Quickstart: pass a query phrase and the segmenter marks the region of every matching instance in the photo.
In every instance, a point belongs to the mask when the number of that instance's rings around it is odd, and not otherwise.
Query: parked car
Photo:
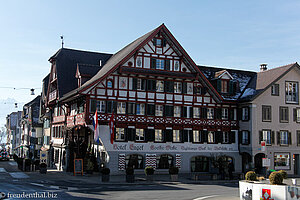
[[[7,162],[10,158],[9,153],[5,152],[1,152],[0,155],[0,160],[7,160]]]

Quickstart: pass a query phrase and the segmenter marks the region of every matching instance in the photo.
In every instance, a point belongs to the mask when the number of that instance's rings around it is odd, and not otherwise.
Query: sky
[[[115,53],[132,41],[164,23],[195,62],[200,65],[213,66],[254,71],[258,71],[260,63],[268,63],[268,69],[300,61],[300,1],[258,0],[245,1],[235,0],[190,0],[186,1],[162,0],[147,1],[143,0],[112,0],[108,1],[92,0],[81,1],[77,0],[68,1],[52,0],[53,1],[14,0],[14,1],[0,1],[0,127],[4,126],[6,115],[14,111],[21,110],[24,104],[32,100],[35,96],[30,95],[30,88],[35,88],[35,93],[39,94],[41,90],[42,79],[50,72],[50,64],[48,60],[61,46],[60,35],[64,36],[65,47],[98,52]],[[15,108],[14,103],[18,103],[18,108]]]

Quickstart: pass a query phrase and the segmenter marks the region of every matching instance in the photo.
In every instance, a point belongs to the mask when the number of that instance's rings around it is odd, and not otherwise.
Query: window
[[[183,109],[182,113],[183,111],[183,117],[187,118],[191,118],[192,117],[193,109],[192,111],[193,107],[189,106],[184,106]]]
[[[161,129],[155,129],[155,142],[163,142],[163,134]]]
[[[281,123],[285,123],[289,121],[289,116],[288,107],[279,107],[280,111],[279,109],[280,121]]]
[[[274,96],[279,96],[279,84],[275,84],[271,86],[271,95]]]
[[[168,117],[173,117],[174,115],[174,110],[173,106],[167,105],[165,105],[165,116]]]
[[[272,113],[271,110],[271,106],[269,106],[263,105],[262,108],[262,121],[265,122],[271,122],[272,115],[270,114]]]
[[[107,101],[107,113],[111,113],[115,112],[114,105],[116,105],[116,102],[111,101]]]
[[[223,139],[222,143],[229,143],[229,132],[225,131],[224,133],[223,131]]]
[[[179,61],[175,60],[174,63],[174,71],[179,71],[180,67],[180,65]]]
[[[126,102],[118,102],[117,107],[117,113],[120,114],[125,114],[126,112]]]
[[[250,140],[249,135],[250,137],[249,131],[242,131],[242,144],[245,145],[250,144]]]
[[[249,120],[249,107],[243,107],[242,110],[242,120],[244,121]]]
[[[172,166],[174,165],[174,161],[172,160],[174,160],[172,155],[165,154],[163,155],[157,156],[157,168],[160,169],[168,169]]]
[[[288,131],[280,131],[280,145],[288,145],[288,138],[289,140],[288,135]]]
[[[163,105],[155,105],[155,116],[163,116]]]
[[[118,141],[125,141],[125,129],[123,128],[116,128],[115,138],[116,136],[115,140]]]
[[[228,119],[228,108],[222,108],[222,119],[224,120]]]
[[[143,156],[141,155],[133,154],[131,155],[126,155],[125,159],[126,167],[127,168],[139,169],[143,169],[144,168],[143,163],[144,163],[143,160]]]
[[[209,161],[208,157],[200,156],[195,156],[197,157],[192,157],[191,162],[191,171],[194,172],[208,172],[209,170]]]
[[[214,108],[207,108],[207,119],[214,119]]]
[[[293,121],[297,122],[298,124],[300,121],[300,108],[294,108],[293,111]]]
[[[193,94],[193,83],[188,82],[187,84],[187,82],[183,82],[182,86],[183,88],[182,87],[182,92],[185,94]]]
[[[274,153],[274,162],[275,170],[289,170],[290,168],[290,154],[288,153]]]
[[[146,87],[146,80],[142,79],[133,79],[134,81],[133,81],[135,85],[135,81],[136,81],[136,89],[142,91],[144,91]]]
[[[193,130],[193,142],[198,143],[198,142],[202,142],[202,140],[201,135],[199,130]]]
[[[140,103],[136,104],[136,114],[139,115],[144,115],[145,113],[145,104],[141,104]]]
[[[296,82],[286,82],[286,103],[298,103],[298,83]]]
[[[174,82],[172,81],[167,81],[163,82],[165,83],[165,92],[169,93],[173,93],[174,91]]]
[[[297,145],[300,146],[300,130],[297,130]]]
[[[173,130],[173,142],[181,142],[180,131],[181,130]]]
[[[108,80],[107,83],[107,88],[112,88],[113,87],[113,83],[112,80]]]
[[[208,143],[215,143],[215,133],[213,131],[209,131],[208,134]]]
[[[157,70],[158,69],[164,70],[164,60],[162,59],[156,59],[156,66],[155,64]]]
[[[147,115],[152,116],[156,115],[155,114],[155,105],[153,104],[147,104]]]
[[[144,129],[138,129],[137,127],[136,132],[136,136],[135,140],[138,141],[144,141],[145,140]]]
[[[164,82],[159,80],[157,80],[156,83],[156,91],[159,92],[163,92],[164,90]]]
[[[174,117],[181,117],[181,107],[179,106],[174,106]]]
[[[221,80],[221,85],[222,83],[221,89],[221,93],[228,93],[228,81],[226,80]]]
[[[200,107],[193,107],[193,118],[200,118]]]
[[[156,91],[156,80],[148,79],[147,82],[147,90],[150,91],[154,91],[152,92]]]
[[[272,139],[270,138],[272,138],[271,134],[271,130],[264,130],[262,131],[263,135],[263,141],[267,142],[266,143],[266,145],[271,145],[272,143]]]
[[[132,115],[136,114],[135,113],[135,103],[128,103],[127,110],[127,114]]]
[[[182,93],[182,83],[180,82],[175,82],[174,85],[174,93]]]

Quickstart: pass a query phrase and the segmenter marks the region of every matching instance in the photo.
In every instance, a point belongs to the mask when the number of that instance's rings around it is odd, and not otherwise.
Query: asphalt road
[[[202,200],[206,199],[211,200],[235,200],[239,199],[238,194],[238,183],[226,183],[215,185],[209,183],[203,184],[147,184],[149,185],[141,184],[132,185],[120,184],[109,184],[101,185],[85,184],[64,180],[51,181],[51,185],[41,184],[35,178],[31,178],[29,173],[20,172],[14,162],[10,161],[0,161],[0,193],[0,197],[5,194],[6,199],[111,199],[115,200],[134,199],[141,199],[145,200],[149,199],[180,200]]]

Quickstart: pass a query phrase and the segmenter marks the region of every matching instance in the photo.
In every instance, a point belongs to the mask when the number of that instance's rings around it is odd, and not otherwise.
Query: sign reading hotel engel
[[[168,152],[213,152],[211,151],[220,152],[233,152],[237,151],[237,147],[236,149],[235,146],[230,145],[226,146],[224,144],[222,145],[216,145],[208,144],[210,145],[205,144],[201,145],[202,146],[198,145],[170,144],[145,144],[125,143],[127,144],[114,143],[109,149],[112,151],[132,151],[149,152],[147,151],[155,152],[159,152],[163,151]]]

